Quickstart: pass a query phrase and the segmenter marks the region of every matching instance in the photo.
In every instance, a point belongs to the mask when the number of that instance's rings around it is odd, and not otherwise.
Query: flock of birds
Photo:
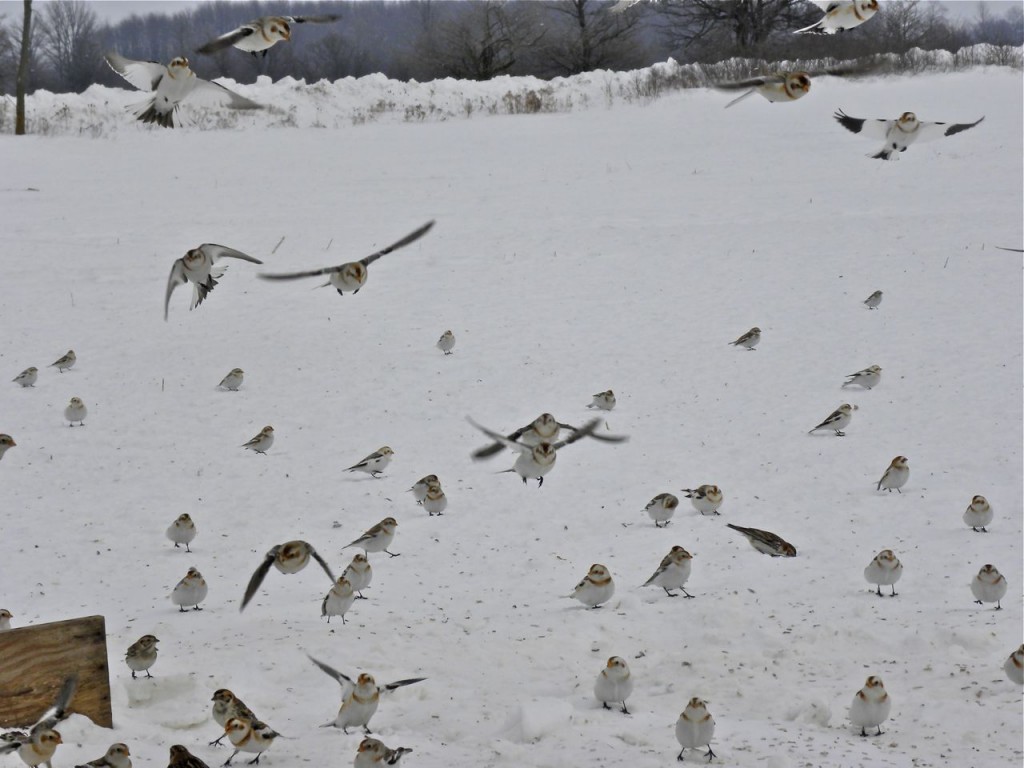
[[[246,585],[239,609],[245,610],[272,568],[286,575],[297,573],[315,560],[332,583],[320,606],[323,618],[344,617],[372,580],[371,552],[399,556],[390,550],[398,524],[389,516],[344,547],[363,549],[337,578],[326,560],[307,541],[288,541],[270,548]],[[261,106],[221,86],[196,78],[183,56],[166,65],[128,60],[113,52],[105,57],[112,68],[137,87],[154,95],[135,110],[139,120],[173,128],[175,112],[186,98],[205,95],[229,109],[252,109]],[[584,438],[614,444],[628,438],[598,432],[603,420],[595,418],[576,428],[546,413],[508,435],[469,421],[493,442],[472,453],[473,460],[489,459],[507,448],[518,455],[509,472],[542,485],[562,449]],[[313,663],[342,686],[342,704],[330,726],[366,730],[354,759],[354,768],[396,764],[411,748],[390,748],[370,735],[369,724],[383,695],[426,678],[405,679],[381,685],[366,672],[354,679],[311,657]],[[174,262],[165,290],[164,313],[166,321],[173,292],[180,284],[193,284],[191,310],[201,304],[223,276],[225,257],[262,265],[261,260],[227,246],[204,243]],[[892,159],[912,143],[955,134],[979,124],[921,123],[910,111],[895,120],[863,120],[837,111],[835,119],[849,131],[885,141],[875,158]],[[227,737],[235,749],[224,765],[241,752],[255,754],[254,764],[279,736],[228,689],[217,689],[212,698],[212,717],[224,731],[211,745]],[[0,754],[15,752],[27,766],[48,765],[62,739],[54,726],[67,715],[78,684],[74,676],[65,681],[55,703],[28,732],[14,731],[0,736]],[[337,15],[264,17],[246,24],[199,47],[198,53],[211,54],[233,46],[252,55],[264,54],[277,42],[290,40],[293,24],[337,22]],[[321,276],[341,295],[358,293],[367,281],[369,264],[420,239],[433,228],[433,220],[390,245],[358,261],[293,273],[260,273],[260,278],[275,281]],[[810,72],[785,72],[718,86],[747,91],[727,107],[756,92],[771,102],[795,101],[810,91]],[[872,674],[852,700],[848,718],[863,736],[873,727],[879,735],[892,705],[881,678]],[[713,759],[714,720],[701,698],[690,698],[674,727],[682,761],[686,750],[707,747],[706,758]],[[830,0],[819,3],[826,15],[798,33],[832,34],[861,25],[878,12],[878,0]],[[597,675],[593,694],[605,709],[617,704],[624,714],[634,685],[627,662],[613,655]],[[661,587],[669,597],[694,597],[684,588],[691,574],[692,554],[675,545],[643,586]],[[594,563],[569,596],[592,609],[612,598],[616,586],[607,566]],[[887,585],[893,598],[903,568],[894,551],[885,548],[864,569],[864,577],[879,597]],[[190,568],[169,595],[179,611],[200,610],[209,590],[199,570]],[[729,524],[759,552],[774,557],[797,557],[796,547],[770,531]],[[1000,603],[1007,590],[1006,580],[993,565],[985,564],[970,585],[977,603]],[[448,503],[436,474],[422,477],[409,490],[430,516],[442,515]],[[129,647],[124,659],[133,679],[156,664],[158,638],[147,633]],[[718,515],[724,496],[719,486],[707,484],[682,491],[700,515]],[[910,477],[907,457],[896,456],[879,480],[876,489],[901,492]],[[644,508],[658,528],[668,525],[679,504],[678,496],[661,492]],[[167,539],[188,552],[198,530],[189,514],[182,513],[167,527]],[[985,497],[976,494],[962,517],[973,531],[986,532],[994,514]],[[395,452],[386,445],[346,469],[378,477],[387,468]],[[132,768],[128,745],[115,742],[103,756],[77,768]],[[829,430],[841,438],[857,406],[844,403],[810,431]],[[869,390],[880,383],[882,368],[875,365],[848,375],[843,386],[856,385]],[[169,768],[206,768],[206,764],[181,745],[171,746]],[[1004,669],[1010,681],[1024,685],[1024,644],[1005,661]],[[274,444],[274,428],[268,425],[241,447],[264,455]],[[80,398],[72,397],[64,413],[69,426],[84,425],[88,409]],[[756,326],[729,343],[753,352],[763,336]],[[610,412],[617,403],[612,389],[595,394],[587,407]],[[221,380],[219,387],[236,392],[244,381],[244,371],[236,367]],[[39,369],[30,366],[12,380],[24,388],[35,386]],[[72,349],[50,365],[62,373],[73,367],[78,359]],[[440,336],[436,346],[447,356],[455,349],[455,335],[449,330]],[[17,444],[10,435],[0,433],[0,459]],[[879,308],[883,294],[877,290],[862,303],[871,311]],[[0,631],[11,629],[12,612],[0,608]],[[622,12],[640,0],[622,0],[612,11]]]

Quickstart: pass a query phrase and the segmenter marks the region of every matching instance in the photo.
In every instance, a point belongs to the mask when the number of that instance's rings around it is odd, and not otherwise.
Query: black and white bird
[[[517,442],[527,446],[534,446],[544,442],[552,443],[557,441],[562,429],[574,433],[579,432],[580,428],[560,422],[550,413],[543,413],[532,422],[505,436],[506,440]],[[487,458],[500,452],[506,448],[504,442],[497,441],[473,452],[472,458],[476,460]],[[608,442],[622,442],[623,438],[595,433],[588,433],[587,437]]]
[[[353,764],[353,768],[377,768],[381,766],[389,766],[398,765],[403,755],[412,752],[411,748],[401,747],[392,750],[382,742],[372,737],[365,737],[359,746]]]
[[[182,257],[174,261],[168,280],[165,297],[165,322],[168,318],[169,302],[172,294],[177,287],[188,282],[193,283],[193,294],[190,311],[200,305],[218,283],[218,279],[222,277],[226,269],[226,265],[216,265],[222,258],[232,258],[259,264],[263,262],[242,252],[225,246],[209,243],[204,243],[198,247],[190,250]]]
[[[833,34],[854,28],[864,23],[873,17],[879,10],[879,0],[809,0],[823,10],[825,15],[812,25],[796,30],[794,34]]]
[[[115,743],[110,746],[105,754],[99,758],[75,767],[77,768],[132,768],[132,763],[128,746],[123,743]]]
[[[314,23],[330,23],[341,19],[340,15],[334,14],[315,16],[271,16],[261,17],[247,23],[204,44],[195,50],[199,54],[211,54],[232,46],[249,53],[254,57],[261,52],[264,57],[269,49],[279,41],[290,41],[292,32],[291,28],[293,24]]]
[[[366,733],[370,733],[368,724],[378,708],[380,697],[399,688],[420,682],[427,678],[417,678],[405,679],[378,686],[373,676],[365,673],[360,674],[355,681],[344,674],[310,656],[310,660],[320,669],[338,682],[342,687],[342,702],[335,720],[321,726],[341,728],[347,734],[347,727],[362,727]]]
[[[59,691],[55,702],[28,731],[9,731],[0,736],[0,755],[16,752],[25,764],[32,767],[45,763],[48,768],[52,768],[52,758],[57,748],[62,742],[61,734],[54,729],[57,724],[69,715],[68,709],[76,692],[78,679],[74,675],[65,679]]]
[[[842,430],[848,425],[851,420],[853,411],[857,410],[857,406],[853,406],[849,404],[842,404],[819,424],[807,433],[810,434],[819,430],[833,430],[836,436],[846,436]]]
[[[885,143],[876,153],[869,156],[875,159],[894,160],[912,144],[916,142],[927,142],[954,135],[974,127],[984,120],[984,116],[973,123],[920,122],[913,112],[906,112],[896,119],[864,119],[851,117],[839,109],[834,114],[834,118],[849,131],[869,138],[882,139]]]
[[[879,365],[873,365],[851,374],[847,375],[847,381],[841,385],[845,387],[851,384],[856,384],[870,390],[880,382],[882,370]]]
[[[739,526],[727,523],[728,527],[741,533],[746,537],[753,548],[759,552],[775,557],[795,557],[797,553],[794,546],[775,534],[764,530]]]
[[[175,116],[179,107],[186,99],[203,105],[245,110],[258,109],[262,106],[218,84],[198,78],[190,68],[186,57],[176,57],[166,66],[156,62],[131,60],[112,52],[104,57],[110,67],[132,85],[140,90],[153,92],[152,97],[132,108],[137,119],[145,123],[152,123],[168,128],[175,128]]]
[[[248,584],[239,611],[243,611],[259,588],[272,566],[284,574],[293,574],[303,570],[312,559],[318,562],[333,584],[336,580],[328,564],[308,542],[296,540],[273,546],[266,554],[264,559],[253,574]]]
[[[808,93],[811,86],[811,77],[809,73],[801,71],[780,72],[733,82],[723,82],[714,84],[716,88],[724,90],[744,90],[745,92],[724,106],[728,108],[756,93],[773,103],[795,101]]]

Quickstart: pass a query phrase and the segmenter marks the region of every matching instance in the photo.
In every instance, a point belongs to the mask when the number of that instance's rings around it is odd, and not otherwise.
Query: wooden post
[[[53,704],[64,680],[72,674],[78,674],[78,689],[69,708],[70,712],[86,715],[97,725],[113,728],[104,618],[100,615],[20,628],[0,632],[0,727],[6,728],[31,726]]]

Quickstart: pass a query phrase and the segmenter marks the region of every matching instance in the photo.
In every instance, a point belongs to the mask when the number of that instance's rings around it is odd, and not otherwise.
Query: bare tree
[[[694,43],[704,43],[711,47],[726,46],[743,53],[755,51],[775,35],[783,33],[788,34],[820,16],[820,10],[804,0],[667,0],[657,8],[665,17],[667,34],[675,46],[687,46]]]
[[[563,0],[549,6],[550,11],[563,17],[569,24],[568,29],[547,47],[547,55],[559,75],[570,75],[601,68],[627,69],[637,66],[642,59],[642,53],[635,44],[635,34],[642,19],[641,13],[609,13],[610,4],[605,0]]]
[[[96,74],[102,55],[96,13],[82,0],[54,0],[45,4],[39,24],[39,42],[41,52],[52,68],[59,89],[80,92],[95,82]]]
[[[31,17],[32,13],[31,0],[24,0],[23,22],[20,46],[20,55],[16,83],[16,116],[15,131],[16,135],[25,135],[25,99],[30,59],[31,37]]]
[[[435,46],[425,53],[446,76],[475,80],[487,80],[510,71],[517,63],[523,52],[536,46],[546,33],[538,25],[528,4],[511,5],[499,0],[485,0],[481,2],[467,3],[468,8],[449,21],[441,25],[440,32],[431,38]]]

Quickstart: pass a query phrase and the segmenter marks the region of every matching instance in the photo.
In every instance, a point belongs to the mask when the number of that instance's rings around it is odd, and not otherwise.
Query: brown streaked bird
[[[170,749],[169,761],[168,768],[210,768],[207,764],[197,757],[191,754],[188,749],[181,745],[172,745]]]
[[[130,752],[128,746],[123,743],[115,743],[109,747],[105,755],[97,759],[75,767],[78,768],[132,768],[132,763],[130,759]]]
[[[143,635],[138,641],[129,646],[126,653],[126,664],[132,672],[132,679],[136,679],[136,672],[145,671],[148,679],[152,677],[149,670],[155,663],[157,659],[157,648],[158,638],[151,634]]]
[[[332,583],[336,580],[328,564],[309,543],[299,540],[296,540],[273,546],[266,554],[264,559],[253,574],[246,588],[240,608],[240,612],[244,610],[259,588],[272,566],[284,574],[294,574],[304,569],[309,563],[311,559],[316,561],[328,576]]]
[[[2,459],[4,454],[11,448],[18,446],[13,437],[7,434],[0,433],[0,459]]]
[[[760,342],[762,333],[760,328],[755,326],[745,333],[729,344],[733,346],[742,347],[750,351],[754,351],[754,349]]]
[[[268,425],[261,429],[260,432],[241,446],[246,449],[255,451],[256,453],[265,455],[273,444],[275,436],[273,427]]]
[[[248,708],[242,700],[235,696],[230,689],[218,689],[213,696],[212,715],[216,723],[223,728],[229,720],[236,717],[252,721],[258,720],[254,713]],[[210,746],[218,745],[227,734],[226,729],[218,738],[210,742]]]
[[[233,758],[241,751],[257,754],[248,764],[257,764],[261,755],[268,749],[280,734],[262,722],[235,717],[228,720],[225,725],[225,731],[235,750],[222,765],[229,766]]]
[[[797,552],[794,546],[775,534],[764,530],[739,526],[727,523],[727,527],[742,533],[747,539],[753,548],[759,552],[775,557],[795,557]]]

